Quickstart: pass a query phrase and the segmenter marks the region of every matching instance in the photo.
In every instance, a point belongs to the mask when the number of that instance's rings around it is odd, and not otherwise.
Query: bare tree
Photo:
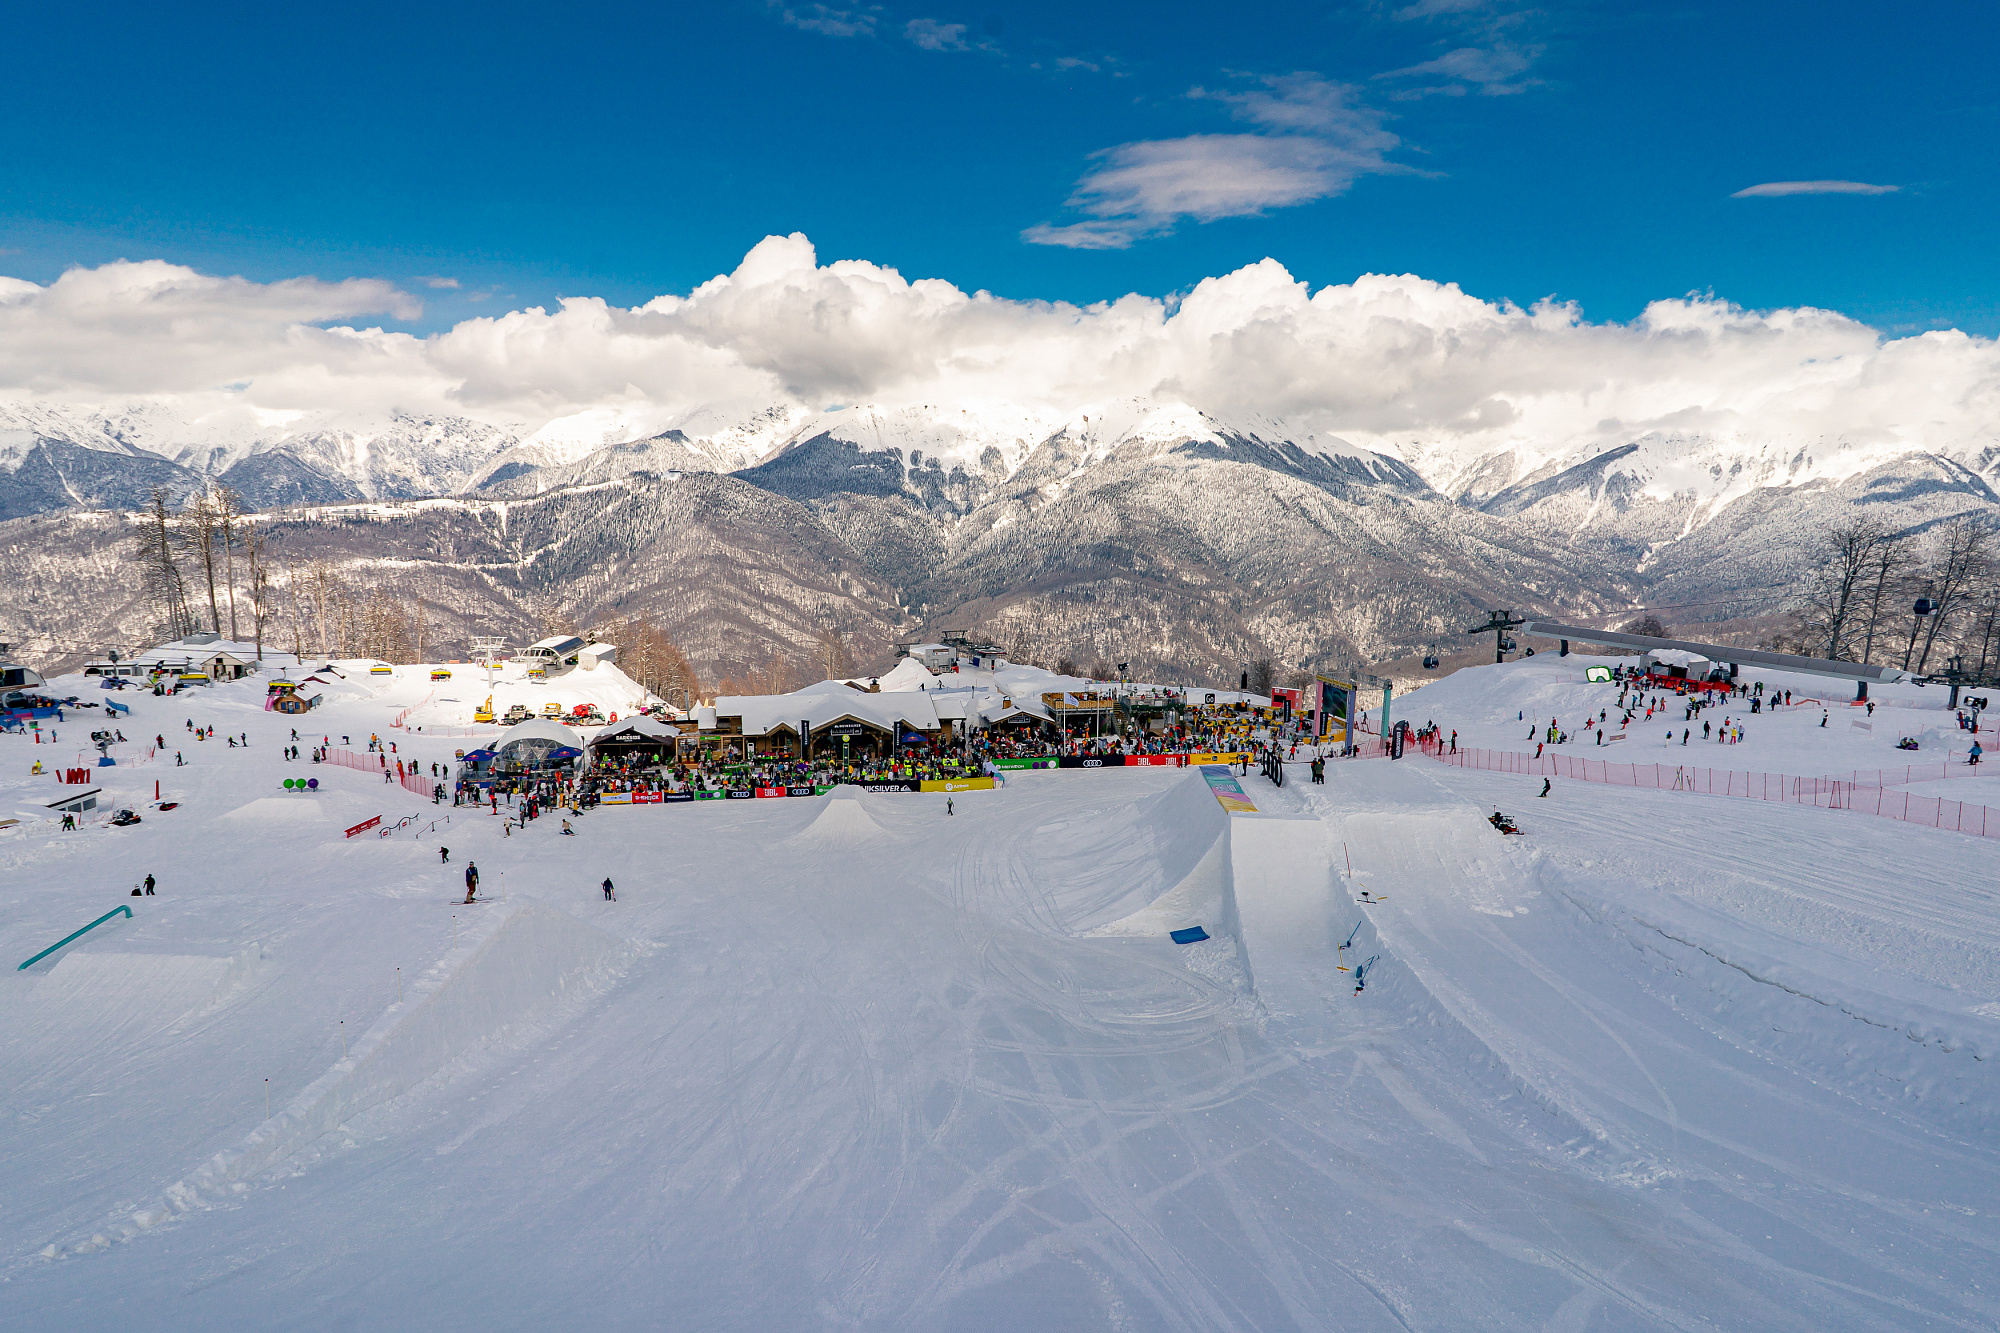
[[[1907,575],[1914,561],[1914,552],[1905,533],[1884,534],[1871,554],[1868,564],[1860,659],[1864,663],[1872,662],[1872,656],[1879,630],[1885,630],[1896,597],[1904,589]]]
[[[240,520],[246,512],[241,496],[226,485],[218,485],[214,491],[214,503],[218,533],[223,551],[226,587],[230,618],[230,638],[232,642],[238,641],[238,630],[233,562],[234,551],[239,543]]]
[[[2000,591],[1989,588],[1973,609],[1973,619],[1963,646],[1969,646],[1976,635],[1978,644],[1977,662],[1971,674],[1978,680],[1985,680],[1995,645],[2000,642]]]
[[[1863,516],[1834,526],[1822,532],[1810,550],[1807,580],[1790,607],[1802,641],[1815,656],[1842,661],[1854,650],[1857,625],[1873,557],[1886,535],[1874,519]]]
[[[303,664],[304,655],[304,629],[300,612],[298,559],[296,555],[288,551],[286,557],[287,588],[290,605],[295,657]]]
[[[1248,662],[1249,691],[1258,694],[1269,694],[1274,679],[1274,663],[1270,657],[1257,657]]]
[[[687,702],[701,696],[701,683],[685,656],[672,639],[643,616],[625,616],[618,621],[591,631],[598,641],[614,644],[619,650],[619,665],[626,674],[650,692],[665,698],[676,692],[685,691]],[[734,687],[730,692],[743,693],[757,691]]]
[[[1636,635],[1659,638],[1667,638],[1667,628],[1656,615],[1650,613],[1642,617],[1634,619],[1623,626],[1620,632]]]
[[[181,532],[189,554],[198,565],[205,577],[208,603],[211,611],[210,628],[220,632],[220,614],[217,590],[215,546],[220,520],[216,498],[208,489],[191,493],[183,506]]]
[[[318,631],[319,653],[324,656],[333,656],[333,632],[344,598],[340,596],[337,572],[324,557],[315,556],[311,562],[308,573],[308,606]]]
[[[856,666],[846,642],[836,626],[829,624],[822,628],[817,637],[818,654],[825,679],[849,678],[855,674]]]
[[[249,591],[257,657],[260,662],[263,657],[263,634],[269,578],[268,564],[265,555],[263,534],[252,524],[247,530],[245,545],[248,569]],[[232,598],[232,632],[234,627]]]
[[[178,639],[191,632],[191,617],[187,605],[184,584],[176,557],[176,536],[168,512],[165,492],[156,486],[152,491],[140,542],[142,584],[149,602],[158,610],[167,638]]]
[[[1926,572],[1926,582],[1932,606],[1915,670],[1922,673],[1940,634],[1951,621],[1970,604],[1977,586],[1989,568],[1993,530],[1983,518],[1966,518],[1956,522],[1947,531],[1942,549],[1938,551]]]

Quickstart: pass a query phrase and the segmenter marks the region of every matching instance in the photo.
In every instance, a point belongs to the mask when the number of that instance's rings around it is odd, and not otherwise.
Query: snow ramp
[[[1095,815],[1084,837],[1066,840],[1061,859],[1045,858],[1042,872],[1068,881],[1075,919],[1085,935],[1163,937],[1173,930],[1200,924],[1211,933],[1235,933],[1235,908],[1229,868],[1230,820],[1198,777],[1190,776],[1122,810]]]
[[[803,846],[847,849],[866,845],[884,837],[885,831],[866,808],[863,791],[853,784],[840,784],[826,797],[819,813],[793,837],[792,841]]]
[[[62,957],[24,997],[18,1023],[9,1023],[17,1033],[18,1047],[7,1052],[9,1065],[35,1071],[28,1083],[34,1086],[60,1086],[75,1067],[103,1061],[117,1051],[153,1043],[190,1017],[216,1005],[249,971],[262,952],[255,944],[231,957],[117,952],[75,952]],[[10,1099],[25,1091],[18,1081],[9,1091]]]
[[[142,1231],[173,1216],[245,1191],[250,1180],[339,1129],[344,1123],[413,1089],[456,1059],[520,1033],[531,1033],[564,999],[588,999],[617,975],[633,948],[626,942],[541,904],[531,903],[493,919],[406,986],[405,996],[354,1041],[349,1053],[232,1150],[221,1152],[166,1190],[160,1204],[130,1212],[85,1238],[42,1250],[43,1256],[87,1252]]]

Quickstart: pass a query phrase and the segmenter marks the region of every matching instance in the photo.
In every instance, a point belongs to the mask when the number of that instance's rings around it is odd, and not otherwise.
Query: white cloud
[[[964,39],[968,25],[943,23],[931,18],[911,19],[905,26],[904,35],[909,41],[923,49],[938,51],[964,51],[970,49]]]
[[[787,25],[833,37],[869,36],[874,35],[881,11],[879,5],[851,10],[835,9],[820,3],[809,4],[796,9],[772,1],[770,7]]]
[[[1415,89],[1413,94],[1438,93],[1462,93],[1470,87],[1485,95],[1506,95],[1523,91],[1531,82],[1520,78],[1529,68],[1536,53],[1497,45],[1491,48],[1468,47],[1455,49],[1436,59],[1374,75],[1376,79],[1439,77],[1449,82]]]
[[[1193,88],[1189,97],[1227,104],[1233,116],[1272,133],[1208,134],[1124,144],[1095,154],[1100,164],[1083,176],[1066,204],[1092,220],[1066,225],[1042,223],[1022,233],[1028,242],[1079,248],[1121,248],[1144,236],[1163,233],[1184,217],[1202,221],[1253,215],[1345,192],[1359,176],[1405,170],[1385,157],[1400,141],[1382,127],[1381,114],[1357,102],[1354,88],[1302,73],[1263,79],[1261,88],[1239,92]]]
[[[1312,292],[1272,259],[1203,281],[1177,302],[1136,295],[1092,306],[1002,299],[855,259],[822,265],[804,236],[767,237],[736,268],[688,293],[625,309],[590,297],[468,320],[429,338],[359,326],[368,316],[415,314],[412,298],[375,281],[248,283],[153,261],[73,270],[48,286],[0,277],[0,396],[120,410],[145,403],[192,421],[227,411],[362,416],[392,409],[463,414],[528,430],[585,412],[662,427],[696,421],[727,424],[771,404],[1012,405],[1059,416],[1135,395],[1176,399],[1219,413],[1258,412],[1359,445],[1427,457],[1511,450],[1531,462],[1660,430],[1822,451],[1838,440],[1973,453],[2000,437],[2000,345],[1952,330],[1893,339],[1837,313],[1806,308],[1754,313],[1708,297],[1658,301],[1631,323],[1589,323],[1573,305],[1512,306],[1415,276],[1370,275]]]
[[[1811,181],[1781,181],[1758,184],[1733,193],[1731,198],[1778,197],[1797,195],[1829,194],[1877,195],[1898,192],[1902,187],[1840,180],[1815,180]]]
[[[461,287],[460,281],[456,278],[441,276],[421,276],[419,280],[423,281],[428,288],[435,289],[450,289],[455,290]]]

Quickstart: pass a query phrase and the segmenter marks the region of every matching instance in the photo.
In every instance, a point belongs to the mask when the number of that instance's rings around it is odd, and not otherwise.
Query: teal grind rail
[[[18,966],[17,970],[23,970],[67,945],[122,912],[129,920],[133,915],[128,905],[121,905],[25,961]]]

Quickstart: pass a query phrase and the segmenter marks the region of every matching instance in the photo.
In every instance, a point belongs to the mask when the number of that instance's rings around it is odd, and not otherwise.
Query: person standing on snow
[[[145,878],[143,882],[144,888],[144,896],[155,896],[155,878],[150,872]]]
[[[608,876],[602,883],[603,894],[606,901],[615,901],[615,891],[613,882]]]
[[[440,850],[441,865],[449,862],[449,848],[440,844],[439,852]]]
[[[465,872],[466,894],[465,903],[469,904],[474,902],[479,880],[479,873],[475,863],[469,861]]]
[[[955,815],[953,799],[948,796],[947,803],[947,811],[948,817]]]

